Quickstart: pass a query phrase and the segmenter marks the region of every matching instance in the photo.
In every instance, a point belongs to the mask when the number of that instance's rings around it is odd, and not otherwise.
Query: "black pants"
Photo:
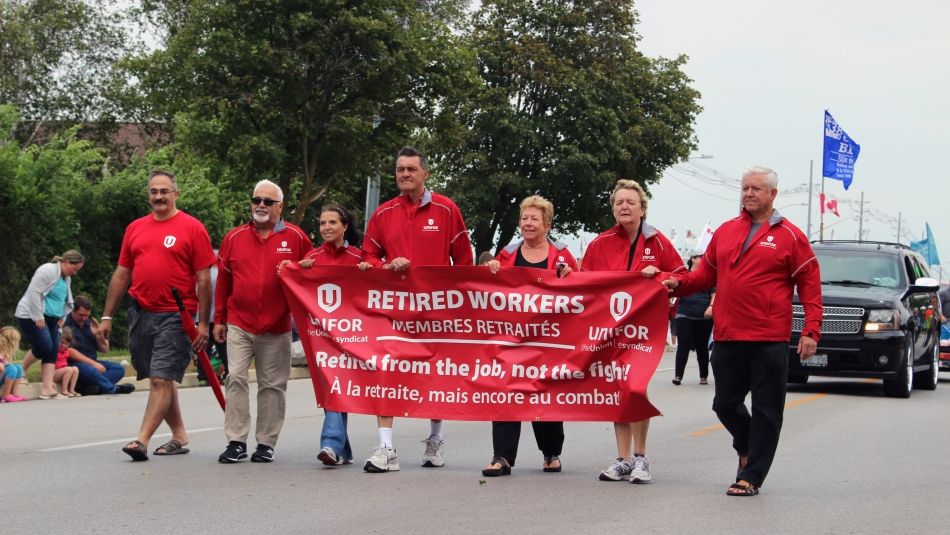
[[[713,409],[721,422],[733,437],[733,447],[739,455],[748,455],[748,464],[737,476],[737,481],[741,479],[760,487],[767,475],[774,458],[782,425],[787,383],[788,342],[725,342],[717,341],[713,350],[712,365],[715,381],[715,394]],[[751,415],[744,402],[746,395],[751,392]]]
[[[515,464],[521,431],[521,421],[492,421],[492,432],[494,457],[501,457],[506,459],[512,467]],[[532,422],[534,433],[539,450],[546,456],[557,455],[561,454],[564,437],[563,422]]]
[[[674,319],[678,335],[678,343],[675,364],[675,377],[683,378],[690,350],[695,350],[699,367],[699,376],[707,379],[709,358],[708,345],[709,337],[713,327],[713,321],[709,319],[698,320],[682,317]]]

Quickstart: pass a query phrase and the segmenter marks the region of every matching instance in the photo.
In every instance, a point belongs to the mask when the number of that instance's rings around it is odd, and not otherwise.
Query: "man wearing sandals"
[[[149,440],[164,419],[172,431],[172,439],[154,450],[154,455],[173,455],[187,453],[189,438],[180,412],[177,384],[181,382],[194,350],[202,350],[208,342],[211,299],[210,267],[216,262],[208,233],[199,220],[177,209],[176,202],[179,194],[175,177],[171,172],[156,170],[149,173],[147,191],[152,213],[134,221],[127,227],[122,243],[117,267],[110,281],[99,331],[107,340],[111,334],[113,314],[127,289],[132,301],[129,313],[129,349],[138,380],[149,378],[149,398],[137,438],[122,448],[135,461],[147,461]],[[183,329],[177,305],[171,292],[171,288],[177,288],[189,314],[199,312],[198,335],[191,343]]]
[[[285,397],[291,366],[291,330],[290,311],[278,278],[278,266],[283,260],[300,261],[312,248],[312,242],[300,228],[282,220],[283,192],[278,185],[268,180],[262,180],[256,184],[250,201],[251,221],[230,231],[222,241],[218,259],[218,271],[215,289],[215,324],[213,330],[214,340],[228,346],[229,372],[226,384],[227,400],[224,431],[229,443],[217,460],[222,463],[236,463],[247,458],[247,440],[250,430],[248,370],[251,361],[255,364],[257,387],[256,450],[251,456],[251,462],[272,462],[277,441],[284,422],[286,402]]]
[[[755,166],[746,170],[742,177],[742,211],[738,217],[724,223],[715,233],[696,271],[675,275],[663,282],[676,295],[686,295],[716,286],[716,305],[713,311],[715,344],[712,357],[715,392],[713,409],[733,438],[733,446],[740,459],[735,483],[726,490],[729,496],[755,496],[764,482],[775,455],[783,419],[787,374],[787,348],[791,333],[792,299],[794,287],[804,308],[805,322],[797,349],[801,359],[806,359],[815,353],[820,333],[822,306],[819,266],[806,236],[772,208],[777,192],[777,174],[771,169]],[[743,401],[750,391],[752,398],[751,416]]]

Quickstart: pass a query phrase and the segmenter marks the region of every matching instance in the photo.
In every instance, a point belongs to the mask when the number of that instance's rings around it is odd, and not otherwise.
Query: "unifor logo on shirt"
[[[642,260],[645,261],[651,261],[655,260],[655,256],[651,254],[651,249],[648,247],[644,249],[644,255],[642,256]]]
[[[629,293],[620,291],[611,295],[610,302],[610,312],[615,321],[620,321],[631,311],[633,298]]]
[[[766,239],[767,240],[759,242],[758,246],[762,247],[766,247],[774,249],[776,249],[776,245],[774,242],[774,238],[772,235],[768,235]]]
[[[288,242],[285,240],[280,242],[280,245],[276,250],[277,253],[293,253],[292,248],[288,247]]]
[[[432,218],[428,218],[426,226],[425,224],[422,229],[425,231],[440,231],[439,227]]]
[[[164,237],[163,244],[166,248],[171,248],[176,242],[176,237],[172,235],[168,235]]]

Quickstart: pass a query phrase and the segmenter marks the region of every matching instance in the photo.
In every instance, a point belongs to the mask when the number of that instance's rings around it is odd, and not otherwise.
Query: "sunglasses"
[[[253,205],[259,205],[263,203],[266,207],[270,207],[277,203],[281,202],[274,199],[258,197],[251,197],[251,201]]]

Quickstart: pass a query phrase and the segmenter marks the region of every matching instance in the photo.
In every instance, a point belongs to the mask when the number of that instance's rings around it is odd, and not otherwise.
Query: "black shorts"
[[[133,366],[136,370],[138,380],[153,377],[181,382],[185,372],[192,359],[192,351],[191,344],[183,329],[179,312],[152,312],[142,309],[134,302],[129,311],[129,348]]]

